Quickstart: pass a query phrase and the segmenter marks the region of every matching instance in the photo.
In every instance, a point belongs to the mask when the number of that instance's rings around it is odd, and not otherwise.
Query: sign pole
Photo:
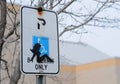
[[[46,84],[46,76],[40,75],[36,75],[36,84]],[[41,8],[41,7],[40,6],[40,8]],[[41,10],[42,12],[42,9]]]
[[[36,75],[36,84],[46,84],[46,76],[40,75]]]

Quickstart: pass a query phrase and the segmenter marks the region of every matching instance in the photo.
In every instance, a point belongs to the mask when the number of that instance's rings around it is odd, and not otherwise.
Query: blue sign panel
[[[47,54],[49,57],[49,38],[45,37],[35,36],[33,36],[33,46],[37,43],[38,43],[42,46],[41,47],[39,51],[41,52],[41,55]]]
[[[30,61],[32,61],[32,63],[36,55],[37,60],[36,58],[36,61],[38,63],[54,63],[54,61],[51,57],[50,59],[49,52],[49,38],[45,37],[37,36],[33,36],[33,48],[29,50],[33,53],[33,54]]]

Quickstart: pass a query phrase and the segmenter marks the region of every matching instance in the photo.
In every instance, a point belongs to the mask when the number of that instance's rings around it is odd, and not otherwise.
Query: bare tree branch
[[[84,22],[78,25],[77,26],[73,25],[67,27],[61,32],[59,36],[62,36],[65,32],[69,31],[74,30],[84,25],[85,25],[93,19],[101,10],[107,3],[109,0],[106,0],[105,4],[104,2],[103,4],[95,13],[91,15],[87,18],[84,20]]]
[[[63,8],[59,9],[57,12],[58,15],[62,12],[68,7],[75,1],[77,0],[72,0],[70,1],[66,4],[65,4]]]
[[[109,0],[108,3],[112,3],[119,2],[119,0]],[[101,3],[105,3],[107,1],[99,0],[93,0],[98,2]]]
[[[54,8],[58,5],[59,5],[62,0],[58,0],[58,2],[52,7]]]

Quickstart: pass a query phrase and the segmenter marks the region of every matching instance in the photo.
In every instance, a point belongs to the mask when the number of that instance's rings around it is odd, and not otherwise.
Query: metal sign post
[[[46,84],[46,76],[40,75],[36,75],[36,84]]]

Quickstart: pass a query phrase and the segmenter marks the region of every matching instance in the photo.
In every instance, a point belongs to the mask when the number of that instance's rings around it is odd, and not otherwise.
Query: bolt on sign
[[[58,31],[58,18],[56,13],[52,11],[48,10],[45,10],[41,8],[35,8],[24,6],[21,9],[21,71],[26,74],[57,74],[59,71],[59,54]]]

